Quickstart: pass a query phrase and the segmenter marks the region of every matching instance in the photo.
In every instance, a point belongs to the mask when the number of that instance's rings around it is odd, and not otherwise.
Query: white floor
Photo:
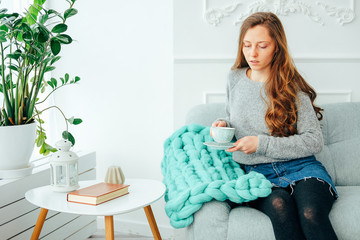
[[[154,239],[153,237],[134,235],[128,234],[124,234],[115,232],[115,240],[152,240]],[[93,234],[88,240],[105,240],[105,232],[100,230],[99,231]],[[162,239],[165,240],[167,239]]]
[[[115,231],[115,240],[149,240],[153,239],[153,237],[149,237],[143,236],[133,235],[117,233]],[[99,231],[95,233],[87,240],[105,240],[105,232],[103,231]]]

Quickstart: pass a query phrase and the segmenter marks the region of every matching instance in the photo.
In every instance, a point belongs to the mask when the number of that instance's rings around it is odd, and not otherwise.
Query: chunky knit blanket
[[[193,124],[182,127],[170,136],[164,143],[164,157],[161,165],[164,178],[163,181],[167,189],[165,195],[166,204],[165,209],[166,213],[170,219],[171,225],[176,228],[182,228],[190,225],[193,221],[193,214],[201,208],[203,204],[212,200],[224,201],[229,200],[236,203],[248,202],[259,197],[267,197],[271,192],[271,183],[261,174],[254,172],[245,174],[240,165],[232,160],[232,154],[222,150],[216,150],[204,145],[203,142],[213,141],[209,133],[210,128],[201,125]]]

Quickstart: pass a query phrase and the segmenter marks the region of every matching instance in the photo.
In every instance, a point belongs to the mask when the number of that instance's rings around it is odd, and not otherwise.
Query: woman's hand
[[[212,123],[211,127],[226,127],[227,125],[225,121],[221,121],[221,120],[219,121],[215,121],[217,122]],[[213,136],[212,131],[210,127],[210,134],[212,138]]]
[[[234,144],[235,146],[226,150],[229,152],[241,151],[247,154],[250,154],[256,152],[258,144],[258,140],[259,141],[257,136],[247,136],[237,140]]]

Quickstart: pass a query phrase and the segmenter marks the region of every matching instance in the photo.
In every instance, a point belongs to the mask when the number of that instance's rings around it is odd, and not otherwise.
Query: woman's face
[[[244,37],[242,49],[244,55],[247,62],[252,70],[257,71],[268,70],[270,69],[270,65],[272,61],[275,50],[275,42],[270,36],[269,32],[267,28],[261,25],[256,26],[251,28],[247,30]]]

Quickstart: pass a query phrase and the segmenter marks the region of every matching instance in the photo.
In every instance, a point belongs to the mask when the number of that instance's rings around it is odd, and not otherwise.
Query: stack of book
[[[102,182],[97,184],[74,191],[67,194],[67,201],[70,202],[86,204],[91,205],[97,205],[111,200],[127,194],[129,193],[128,189],[130,185],[120,184],[116,184],[106,183]]]

